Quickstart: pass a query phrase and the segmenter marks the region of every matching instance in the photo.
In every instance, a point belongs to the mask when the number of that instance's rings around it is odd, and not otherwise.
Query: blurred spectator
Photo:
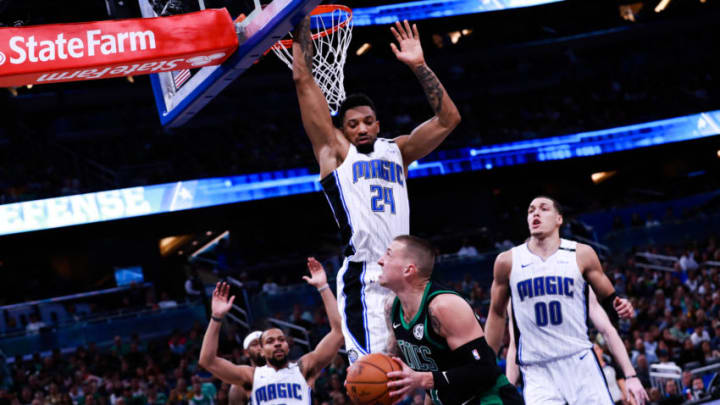
[[[646,229],[647,228],[651,228],[655,227],[660,226],[660,222],[656,219],[654,217],[652,213],[648,213],[645,224]]]
[[[636,359],[634,366],[636,370],[636,374],[642,383],[644,387],[650,387],[651,385],[649,374],[649,367],[648,362],[646,356],[641,354]]]
[[[262,287],[262,291],[267,294],[271,295],[275,295],[279,294],[280,290],[278,284],[274,281],[272,277],[268,277]]]
[[[175,388],[171,390],[168,399],[168,404],[183,404],[190,400],[194,393],[191,390],[190,393],[187,389],[187,384],[185,378],[178,378]]]
[[[706,396],[704,384],[702,377],[697,376],[692,379],[692,386],[685,391],[685,400],[697,400],[702,399]]]
[[[26,332],[29,334],[38,334],[42,328],[46,327],[47,326],[44,322],[40,320],[37,314],[33,313],[31,314],[30,315],[30,320],[26,327]]]
[[[703,325],[698,325],[690,336],[690,339],[693,345],[693,346],[697,346],[706,341],[709,342],[710,340],[710,336],[708,332]],[[697,310],[700,311],[702,310]]]
[[[113,345],[110,347],[110,351],[114,356],[119,357],[125,357],[130,350],[130,346],[126,343],[123,342],[121,336],[115,336],[113,341]]]
[[[699,266],[696,260],[695,255],[695,251],[688,248],[684,251],[683,255],[679,258],[678,264],[679,268],[684,271],[697,270]]]
[[[173,333],[168,342],[171,351],[176,354],[181,355],[185,353],[186,349],[187,338],[181,334],[179,330],[174,330]]]
[[[715,325],[715,331],[714,336],[711,341],[711,348],[714,350],[720,350],[720,324]]]
[[[458,252],[457,253],[458,256],[467,256],[471,257],[480,255],[479,254],[479,253],[475,247],[471,245],[469,240],[465,237],[462,241],[462,245]]]
[[[213,398],[202,391],[202,384],[198,381],[194,381],[192,387],[192,394],[189,400],[189,405],[214,405],[214,401]]]
[[[670,379],[665,382],[665,393],[663,398],[658,402],[662,405],[672,405],[681,404],[685,401],[680,393],[677,384],[674,380]]]
[[[190,274],[185,282],[184,286],[187,297],[190,301],[197,301],[202,299],[203,291],[203,287],[202,283],[200,279],[196,268],[192,268],[190,271]]]
[[[177,307],[178,303],[174,300],[170,298],[169,294],[167,292],[163,291],[162,293],[161,291],[161,299],[158,303],[158,307],[161,309],[164,309]]]

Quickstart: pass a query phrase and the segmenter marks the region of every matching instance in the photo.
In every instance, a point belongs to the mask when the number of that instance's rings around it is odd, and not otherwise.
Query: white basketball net
[[[323,14],[311,15],[311,25],[313,29],[313,40],[315,47],[313,59],[313,77],[325,96],[332,115],[336,114],[340,105],[346,96],[344,85],[344,73],[343,69],[346,61],[347,52],[352,36],[352,13],[340,8]],[[275,54],[291,69],[293,60],[291,47],[287,47],[278,41],[272,48]],[[327,35],[317,35],[325,31]]]

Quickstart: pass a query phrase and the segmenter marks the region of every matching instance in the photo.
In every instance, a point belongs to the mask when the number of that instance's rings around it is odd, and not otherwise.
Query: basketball
[[[373,353],[362,357],[355,362],[348,370],[348,375],[346,381],[346,387],[347,393],[354,404],[373,404],[388,405],[392,404],[394,400],[390,398],[387,383],[391,380],[387,378],[387,373],[393,371],[401,371],[402,369],[399,363],[388,356],[380,353]]]

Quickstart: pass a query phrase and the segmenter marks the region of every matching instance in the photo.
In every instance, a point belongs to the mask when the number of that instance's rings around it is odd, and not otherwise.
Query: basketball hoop
[[[340,105],[345,98],[344,79],[344,66],[348,49],[352,35],[352,9],[342,5],[320,5],[310,13],[312,37],[315,47],[312,71],[316,82],[323,92],[328,103],[332,115],[336,114]],[[292,39],[280,40],[270,49],[291,69],[293,60],[292,53]]]

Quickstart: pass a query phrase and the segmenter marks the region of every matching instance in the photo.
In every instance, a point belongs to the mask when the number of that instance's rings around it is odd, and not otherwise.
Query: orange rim
[[[335,11],[342,11],[347,14],[347,18],[339,24],[316,33],[312,34],[313,41],[321,37],[323,37],[336,32],[340,29],[345,27],[352,19],[352,11],[348,6],[328,4],[326,5],[319,5],[309,14],[312,16],[325,14],[329,14]],[[272,46],[272,48],[281,46],[287,49],[292,46],[293,41],[291,38],[279,41]]]

